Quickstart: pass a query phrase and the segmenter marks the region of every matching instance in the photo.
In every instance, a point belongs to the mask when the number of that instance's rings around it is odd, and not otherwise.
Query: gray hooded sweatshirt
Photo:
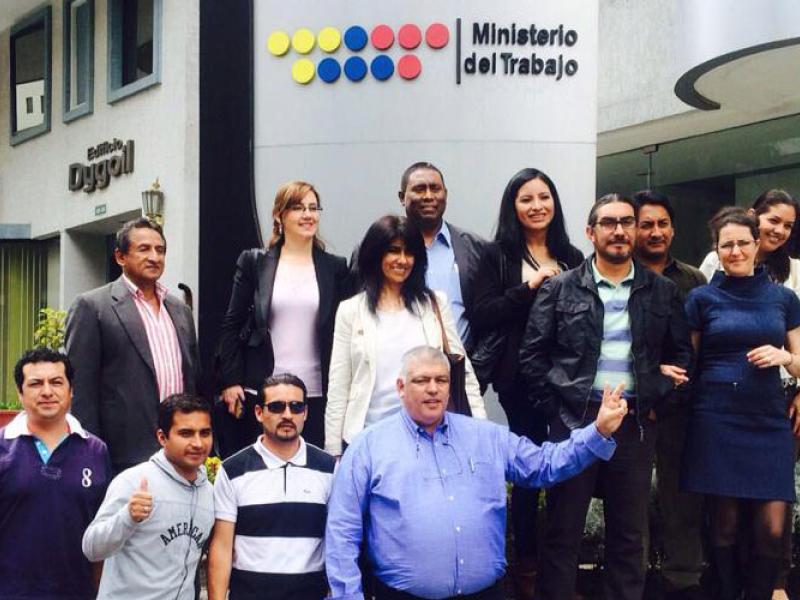
[[[195,573],[204,545],[208,539],[214,522],[213,490],[202,468],[193,483],[180,476],[161,450],[152,456],[150,460],[124,471],[111,482],[102,505],[83,536],[82,551],[91,562],[105,561],[97,600],[193,600],[195,595]],[[137,524],[129,515],[128,504],[131,495],[140,488],[141,478],[146,478],[149,492],[153,495],[152,515]]]

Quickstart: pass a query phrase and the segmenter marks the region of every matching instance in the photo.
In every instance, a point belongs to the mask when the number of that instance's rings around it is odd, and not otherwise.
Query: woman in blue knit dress
[[[709,285],[692,289],[685,304],[698,360],[691,420],[684,454],[683,487],[688,491],[709,495],[712,501],[711,554],[719,579],[720,599],[737,599],[743,583],[747,599],[770,599],[780,564],[782,533],[787,510],[795,498],[793,468],[794,459],[792,427],[786,413],[786,403],[778,368],[783,365],[793,377],[800,375],[800,301],[791,290],[771,282],[764,268],[754,268],[759,245],[758,223],[742,209],[727,208],[711,220],[712,234],[723,270],[715,274]],[[754,547],[745,570],[738,566],[734,547],[741,518],[750,517]],[[738,582],[740,572],[747,573],[747,582]],[[749,503],[749,511],[742,510]]]

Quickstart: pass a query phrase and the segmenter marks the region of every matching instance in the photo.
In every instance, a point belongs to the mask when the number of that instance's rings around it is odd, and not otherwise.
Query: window
[[[112,103],[159,83],[161,76],[161,28],[162,0],[108,0],[109,27],[108,60],[108,101]]]
[[[47,246],[44,242],[22,239],[30,237],[30,227],[16,225],[0,224],[0,350],[0,378],[4,378],[0,383],[0,405],[12,405],[18,398],[12,375],[15,362],[25,349],[33,347],[35,330],[39,319],[39,310],[47,305],[47,277],[48,273]]]
[[[94,56],[94,0],[65,0],[63,6],[63,121],[68,122],[85,115],[90,114],[93,110],[93,94],[94,74],[93,70]]]
[[[11,28],[10,41],[10,91],[11,109],[10,113],[11,145],[15,145],[44,133],[50,131],[51,49],[51,8],[47,6],[21,20]]]

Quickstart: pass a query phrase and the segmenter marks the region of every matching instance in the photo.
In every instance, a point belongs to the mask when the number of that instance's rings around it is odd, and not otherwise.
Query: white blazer
[[[325,418],[325,450],[335,456],[342,455],[342,441],[349,443],[363,429],[376,380],[376,358],[379,347],[391,341],[377,339],[377,317],[369,311],[366,294],[363,292],[339,304],[336,315]],[[442,350],[442,333],[438,318],[430,303],[423,304],[416,303],[415,312],[420,315],[427,344]],[[450,352],[467,355],[457,332],[447,298],[442,292],[435,292],[441,312]],[[466,358],[466,390],[473,417],[486,419],[486,413],[478,382],[468,358]]]

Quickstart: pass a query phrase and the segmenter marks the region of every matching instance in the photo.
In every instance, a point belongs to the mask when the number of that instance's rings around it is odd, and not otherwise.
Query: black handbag
[[[448,341],[445,328],[440,309],[436,298],[432,295],[431,300],[433,308],[435,312],[441,328],[442,342],[442,348],[450,364],[450,396],[448,401],[447,410],[451,412],[471,417],[472,414],[466,390],[466,361],[464,355],[451,353]]]
[[[508,336],[507,332],[504,328],[492,330],[480,338],[475,348],[471,357],[471,361],[474,371],[482,389],[485,390],[489,384],[494,382],[496,378],[496,373],[506,349]]]

